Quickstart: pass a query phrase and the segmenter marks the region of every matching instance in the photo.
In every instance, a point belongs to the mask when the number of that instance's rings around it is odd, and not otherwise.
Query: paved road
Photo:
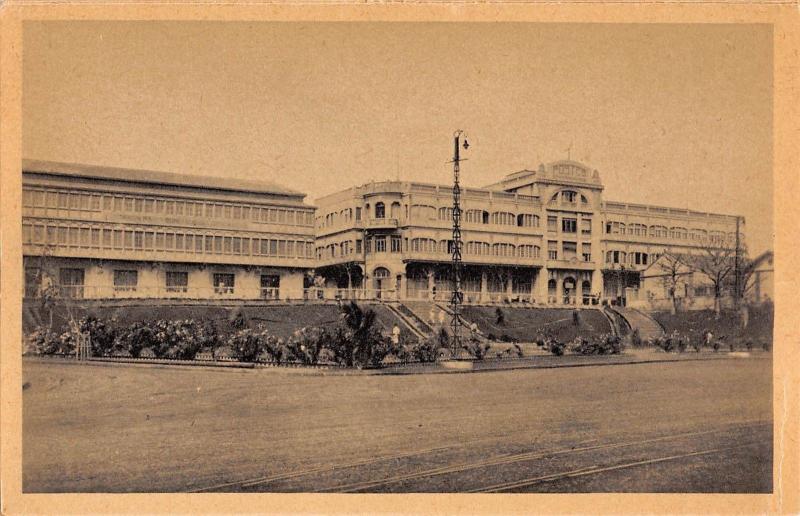
[[[768,357],[565,369],[503,371],[477,374],[397,376],[299,376],[273,371],[222,371],[62,365],[31,363],[24,364],[23,449],[23,479],[25,492],[75,491],[118,492],[210,490],[214,491],[443,492],[588,492],[611,491],[662,492],[768,492],[772,488],[771,361]]]

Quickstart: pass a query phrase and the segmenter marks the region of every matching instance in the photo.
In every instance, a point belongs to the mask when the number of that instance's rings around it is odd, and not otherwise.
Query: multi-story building
[[[28,161],[23,162],[23,259],[25,271],[25,295],[33,298],[52,285],[62,296],[76,298],[148,298],[301,299],[307,274],[314,266],[314,208],[304,203],[305,195],[271,183],[46,162]]]
[[[86,298],[300,299],[315,298],[418,299],[448,301],[452,290],[452,186],[410,182],[373,182],[319,198],[319,209],[304,203],[305,195],[274,184],[101,167],[28,161],[23,163],[23,243],[26,296],[33,297],[52,285],[64,296]],[[561,161],[508,175],[497,184],[462,190],[463,285],[467,303],[502,302],[581,305],[638,302],[641,273],[663,253],[692,254],[712,245],[731,243],[743,228],[742,218],[699,211],[604,201],[599,172],[574,161]]]
[[[465,188],[462,194],[462,227],[465,301],[469,302],[514,301],[543,304],[593,305],[603,300],[619,303],[637,299],[640,273],[662,253],[698,253],[710,245],[726,245],[736,239],[737,217],[673,208],[604,201],[599,173],[575,161],[561,161],[542,166],[536,171],[525,170],[508,175],[501,181],[481,189]],[[452,191],[450,186],[407,182],[376,182],[348,189],[319,199],[316,220],[316,248],[317,272],[336,296],[355,295],[402,299],[448,299],[452,288],[449,263],[452,250]],[[740,216],[738,229],[743,232],[743,220]]]

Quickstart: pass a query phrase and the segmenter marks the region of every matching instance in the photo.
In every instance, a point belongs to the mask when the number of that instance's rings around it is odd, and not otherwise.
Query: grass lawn
[[[512,337],[522,342],[531,342],[543,331],[548,330],[553,332],[556,338],[562,342],[572,341],[576,336],[583,336],[590,337],[612,332],[610,323],[600,310],[579,310],[580,323],[576,326],[573,322],[573,309],[500,307],[505,321],[498,325],[496,307],[466,306],[463,310],[464,318],[471,322],[475,322],[485,336],[493,335],[499,339],[503,334]]]
[[[649,314],[663,326],[668,334],[675,330],[683,334],[702,335],[703,330],[709,329],[715,337],[725,336],[729,339],[735,339],[739,344],[751,339],[755,345],[762,341],[772,342],[773,334],[773,306],[763,306],[750,309],[748,326],[742,330],[738,315],[732,311],[722,311],[719,318],[715,317],[713,310],[696,310],[679,312],[673,315],[668,312],[658,312]]]

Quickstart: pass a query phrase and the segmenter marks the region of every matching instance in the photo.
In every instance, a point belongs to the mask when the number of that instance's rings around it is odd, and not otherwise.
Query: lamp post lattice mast
[[[461,328],[463,324],[461,313],[461,306],[463,302],[463,293],[461,287],[461,282],[463,269],[462,256],[461,215],[460,159],[460,141],[463,131],[459,130],[454,133],[453,182],[452,245],[452,261],[453,288],[450,303],[452,314],[451,326],[452,334],[452,350],[453,358],[456,358],[461,347]],[[464,137],[463,149],[468,149],[469,145]]]

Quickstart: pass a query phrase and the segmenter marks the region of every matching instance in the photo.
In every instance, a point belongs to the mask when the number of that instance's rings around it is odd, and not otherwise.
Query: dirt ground
[[[457,492],[495,488],[510,491],[618,491],[767,492],[771,490],[772,453],[771,404],[771,358],[767,355],[740,359],[557,369],[501,371],[476,374],[392,376],[298,376],[274,370],[201,370],[115,366],[92,366],[23,362],[23,487],[26,492],[170,492],[202,489],[240,491],[294,491]],[[589,469],[589,474],[567,477],[559,474]]]

